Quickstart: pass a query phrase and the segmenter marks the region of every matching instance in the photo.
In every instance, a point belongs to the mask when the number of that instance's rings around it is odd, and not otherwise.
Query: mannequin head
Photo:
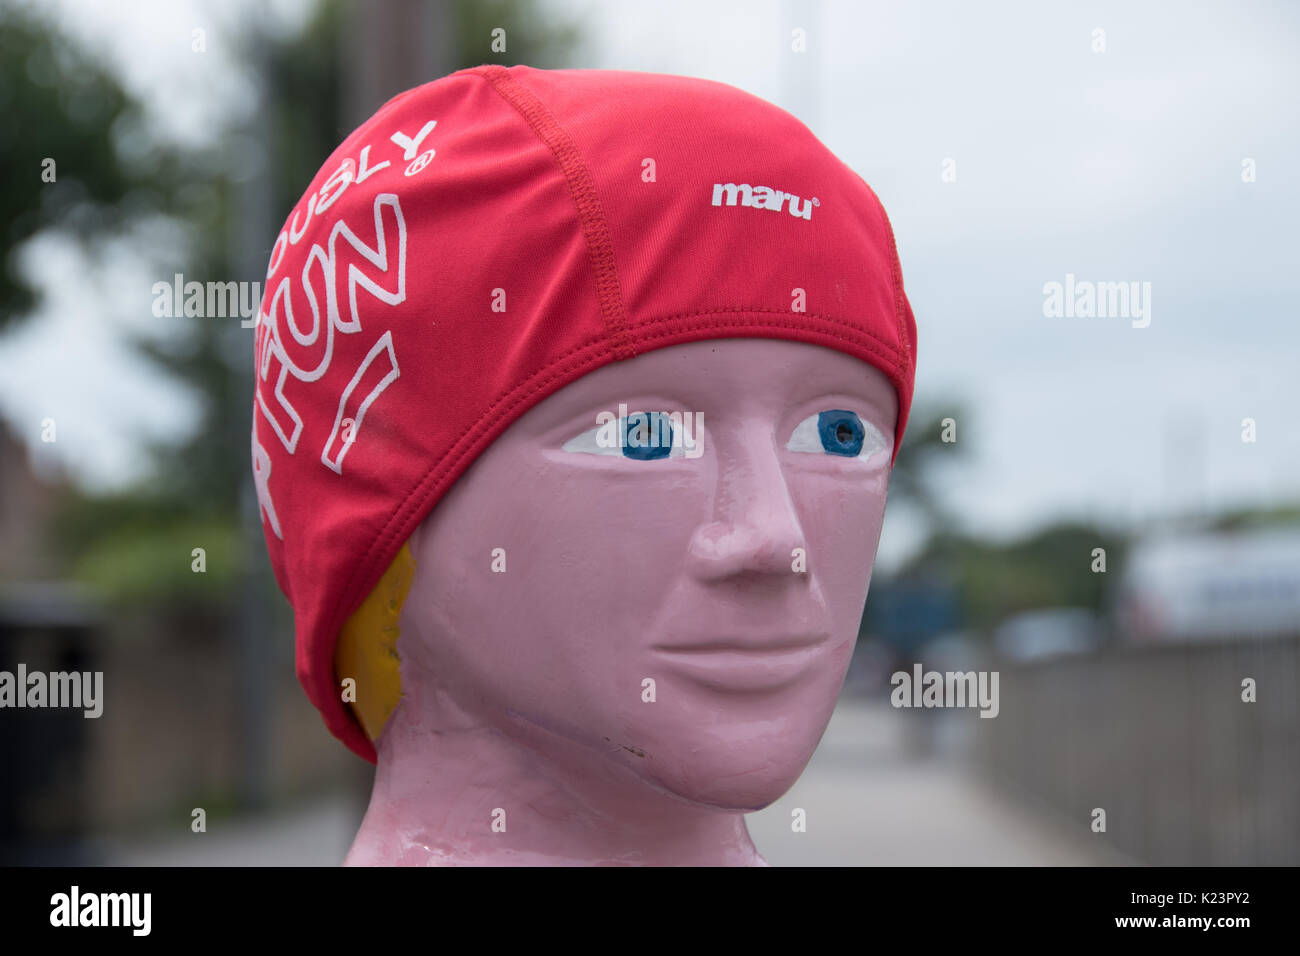
[[[782,796],[806,766],[829,720],[856,640],[884,511],[897,406],[894,389],[881,372],[853,357],[811,344],[765,339],[718,339],[668,347],[587,374],[524,413],[477,459],[409,540],[415,573],[401,610],[398,645],[402,697],[377,740],[381,786],[408,793],[410,780],[446,772],[429,740],[467,725],[509,741],[535,773],[550,769],[607,820],[662,811],[667,807],[729,812],[757,810]],[[619,413],[620,403],[633,412],[675,412],[704,426],[664,457],[649,458],[592,441],[602,412]]]
[[[877,544],[889,470],[908,421],[918,337],[888,217],[872,188],[793,115],[725,83],[642,72],[485,66],[460,71],[397,95],[344,140],[321,168],[273,242],[255,340],[256,391],[249,451],[271,567],[294,608],[297,676],[331,732],[379,771],[351,862],[755,862],[741,812],[772,802],[798,777],[822,734],[850,658]]]

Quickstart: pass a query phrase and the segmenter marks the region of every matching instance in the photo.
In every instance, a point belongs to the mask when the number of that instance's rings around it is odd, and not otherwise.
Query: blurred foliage
[[[967,428],[967,416],[961,403],[949,402],[941,408],[913,409],[903,441],[890,476],[889,502],[914,508],[925,522],[928,532],[947,527],[953,527],[955,523],[942,498],[932,487],[935,468],[946,462],[958,462],[964,459],[966,444],[961,441],[943,442],[945,420],[950,418],[961,423],[961,429]]]
[[[338,0],[328,0],[318,4],[312,17],[294,38],[267,47],[264,63],[265,115],[261,121],[270,135],[270,165],[274,218],[277,224],[285,219],[325,159],[350,131],[340,128],[342,90],[338,67],[340,60],[339,42],[345,17],[344,4]],[[267,259],[275,235],[266,237]]]
[[[32,313],[38,307],[38,292],[22,274],[17,261],[23,244],[43,231],[54,230],[77,239],[93,252],[93,241],[127,229],[143,215],[179,212],[180,157],[163,149],[131,152],[124,144],[139,142],[144,134],[144,109],[92,53],[78,47],[33,11],[0,5],[0,104],[5,120],[0,137],[0,222],[4,223],[0,253],[0,331]],[[55,160],[54,182],[43,181],[47,158]]]
[[[1079,607],[1103,613],[1108,599],[1108,588],[1127,553],[1130,542],[1124,534],[1073,523],[1060,523],[1043,528],[1012,542],[998,543],[958,533],[940,532],[931,537],[922,551],[900,570],[899,578],[944,577],[954,583],[967,626],[985,633],[1012,613],[1040,608]],[[1106,550],[1106,573],[1092,572],[1093,548]]]
[[[69,576],[84,583],[118,612],[131,608],[155,611],[165,608],[203,608],[226,601],[238,583],[239,526],[227,517],[190,507],[186,500],[145,488],[107,495],[88,495],[72,489],[65,497],[51,527],[52,536],[63,543]],[[205,550],[205,572],[194,573],[191,552],[198,546]]]
[[[1300,525],[1300,504],[1266,509],[1234,509],[1216,517],[1208,524],[1211,531],[1243,531],[1271,527]]]
[[[453,71],[488,63],[499,63],[505,65],[524,64],[540,68],[558,68],[572,65],[570,54],[580,40],[581,31],[577,23],[560,21],[552,8],[545,11],[531,0],[458,0],[453,4],[457,28],[457,41]],[[507,50],[500,55],[491,51],[489,41],[492,30],[499,27],[507,30]]]
[[[1103,612],[1109,597],[1107,589],[1129,548],[1126,534],[1067,522],[1050,525],[1012,542],[991,541],[959,531],[963,524],[945,502],[940,490],[946,483],[937,480],[942,469],[962,463],[972,423],[961,402],[949,402],[913,415],[890,480],[889,502],[916,509],[925,524],[925,542],[920,550],[888,580],[881,581],[876,590],[888,589],[891,581],[929,581],[954,587],[964,626],[985,634],[1007,616],[1021,611],[1053,607],[1081,607]],[[1107,574],[1091,572],[1093,548],[1106,548]],[[944,420],[950,418],[958,423],[958,441],[943,442]]]
[[[75,578],[86,583],[108,601],[123,607],[153,606],[161,602],[191,608],[212,602],[217,595],[230,595],[236,585],[240,536],[236,525],[187,520],[162,528],[149,524],[136,531],[119,525],[117,534],[97,540],[80,553],[72,569]],[[195,573],[187,559],[199,545],[204,549],[205,573]]]

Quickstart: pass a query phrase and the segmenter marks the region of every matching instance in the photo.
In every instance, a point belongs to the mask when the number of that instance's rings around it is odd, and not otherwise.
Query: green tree
[[[1082,607],[1101,614],[1105,610],[1110,584],[1128,549],[1127,536],[1117,531],[1070,522],[1049,525],[1010,542],[992,542],[958,532],[933,534],[922,551],[899,574],[905,577],[923,577],[941,574],[953,581],[966,624],[985,633],[1012,613],[1046,607]],[[1093,549],[1106,549],[1106,573],[1093,573]]]
[[[956,523],[942,496],[934,488],[934,475],[937,469],[963,460],[967,446],[961,439],[962,432],[958,432],[958,441],[944,441],[948,419],[959,423],[963,431],[968,425],[968,418],[962,403],[952,401],[913,409],[902,445],[890,476],[889,499],[892,505],[902,505],[917,512],[925,523],[927,535],[955,527]]]
[[[48,21],[29,9],[0,5],[0,106],[6,119],[0,134],[0,253],[0,332],[31,315],[39,307],[38,291],[22,273],[19,262],[23,247],[38,234],[52,231],[77,240],[92,252],[97,240],[125,231],[147,214],[182,212],[177,186],[183,173],[178,156],[160,148],[128,154],[122,148],[125,140],[142,135],[144,108],[91,52],[77,47]]]

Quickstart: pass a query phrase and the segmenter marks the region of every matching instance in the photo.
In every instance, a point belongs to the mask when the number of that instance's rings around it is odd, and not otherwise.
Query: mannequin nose
[[[777,575],[805,578],[793,571],[794,549],[805,547],[804,537],[772,437],[763,427],[750,427],[747,434],[733,434],[723,448],[715,441],[718,473],[712,519],[695,530],[690,543],[687,559],[689,571],[704,581],[743,575]]]

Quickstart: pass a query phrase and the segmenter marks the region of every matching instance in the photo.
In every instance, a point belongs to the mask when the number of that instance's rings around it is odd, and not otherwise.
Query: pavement
[[[987,785],[967,762],[957,721],[977,717],[973,712],[952,715],[952,724],[936,727],[938,740],[928,756],[916,756],[916,713],[895,711],[887,705],[844,699],[839,704],[813,760],[792,789],[774,805],[746,817],[752,839],[772,866],[1083,866],[1132,864],[1103,845],[1084,820],[1071,823],[1054,818],[1047,810],[1017,801]],[[805,810],[806,832],[792,831],[793,809]]]

